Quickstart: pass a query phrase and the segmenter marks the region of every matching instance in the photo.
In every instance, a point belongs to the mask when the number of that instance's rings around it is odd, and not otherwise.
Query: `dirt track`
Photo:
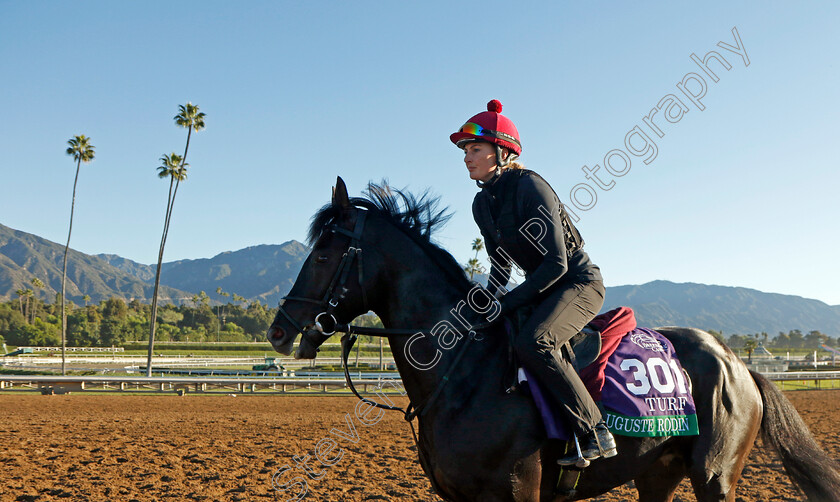
[[[183,500],[228,501],[274,500],[277,493],[272,487],[271,475],[286,464],[293,464],[293,457],[313,456],[309,464],[322,478],[308,481],[308,494],[304,500],[333,501],[397,500],[438,501],[419,467],[408,427],[399,415],[391,412],[373,426],[356,425],[357,444],[330,433],[332,427],[354,435],[344,421],[345,414],[353,415],[357,399],[349,397],[249,396],[188,396],[76,395],[54,396],[1,394],[0,399],[0,501],[111,501]],[[759,445],[753,451],[738,490],[738,501],[802,500],[785,475],[776,457]],[[840,458],[840,438],[837,431],[840,414],[840,391],[804,391],[787,393],[821,443],[834,458]],[[324,469],[314,460],[316,444],[324,438],[338,438],[338,444],[329,452],[329,440],[320,444],[322,458],[336,458],[341,446],[344,457]],[[624,485],[596,501],[636,500],[635,489]],[[686,481],[678,493],[678,500],[695,500]],[[292,484],[293,475],[287,472],[277,479]],[[291,489],[275,500],[288,500],[295,491]]]

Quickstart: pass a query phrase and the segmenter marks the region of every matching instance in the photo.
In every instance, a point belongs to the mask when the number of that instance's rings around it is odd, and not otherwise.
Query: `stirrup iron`
[[[568,463],[561,463],[562,459],[558,459],[557,463],[562,466],[567,465],[573,465],[580,469],[584,469],[590,465],[590,461],[585,458],[582,453],[578,438],[575,433],[573,436],[574,439],[575,449],[577,456],[574,460],[574,464]]]

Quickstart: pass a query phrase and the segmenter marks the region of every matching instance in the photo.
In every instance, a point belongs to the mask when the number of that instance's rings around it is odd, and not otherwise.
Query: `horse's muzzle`
[[[315,359],[319,350],[318,348],[314,347],[307,337],[303,336],[300,341],[294,355],[294,359]]]
[[[268,330],[267,334],[267,338],[277,352],[284,355],[290,355],[292,351],[294,341],[294,337],[284,341],[287,334],[283,328],[275,326],[271,326]]]

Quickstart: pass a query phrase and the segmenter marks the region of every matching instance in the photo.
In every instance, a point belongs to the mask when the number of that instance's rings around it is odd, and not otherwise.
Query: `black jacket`
[[[526,280],[503,297],[501,301],[505,313],[530,303],[556,283],[602,281],[600,270],[583,250],[583,241],[552,188],[542,177],[532,171],[524,169],[507,169],[492,184],[484,187],[475,197],[473,204],[473,216],[481,231],[491,263],[489,291],[496,295],[498,287],[503,287],[509,282],[511,271],[511,260],[526,273]]]

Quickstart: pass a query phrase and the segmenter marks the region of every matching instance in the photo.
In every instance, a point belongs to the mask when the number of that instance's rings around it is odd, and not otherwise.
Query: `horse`
[[[507,337],[498,323],[479,334],[462,329],[435,330],[442,319],[457,327],[452,311],[475,288],[453,256],[433,242],[430,235],[449,216],[427,192],[419,196],[383,185],[369,184],[366,197],[349,197],[344,181],[338,177],[331,201],[313,216],[309,234],[311,250],[266,335],[278,353],[290,356],[298,333],[303,334],[294,358],[312,359],[335,328],[371,310],[376,313],[389,333],[388,340],[410,402],[419,403],[417,449],[420,463],[437,494],[446,501],[522,502],[579,500],[597,496],[632,480],[642,502],[671,501],[680,482],[688,476],[698,501],[735,501],[735,487],[750,451],[759,433],[779,452],[787,474],[810,500],[840,500],[840,476],[837,465],[816,443],[796,410],[771,381],[748,369],[736,355],[713,336],[699,329],[674,327],[656,328],[672,343],[691,382],[700,435],[672,437],[616,437],[618,456],[596,460],[581,472],[575,490],[558,492],[555,487],[562,468],[555,463],[567,445],[548,437],[531,397],[522,392],[506,392],[504,375],[509,369]]]

